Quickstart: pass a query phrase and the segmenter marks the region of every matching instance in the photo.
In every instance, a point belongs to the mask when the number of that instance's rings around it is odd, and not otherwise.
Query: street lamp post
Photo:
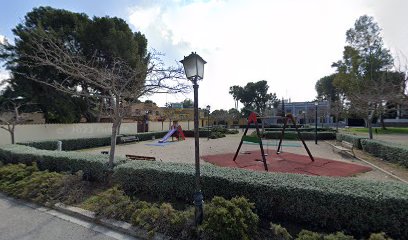
[[[195,221],[196,225],[202,224],[203,218],[203,196],[201,191],[200,182],[200,172],[199,149],[199,134],[198,127],[199,129],[198,110],[198,86],[197,81],[203,79],[204,69],[204,65],[207,62],[194,52],[180,61],[184,67],[186,78],[193,82],[194,96],[194,125],[195,147],[195,192],[194,196],[195,214]]]
[[[210,105],[207,105],[206,110],[207,108],[208,117],[207,115],[208,118],[207,123],[208,133],[207,140],[209,140],[210,136],[210,127],[209,123],[210,109]]]
[[[315,104],[315,144],[317,144],[317,115],[318,105],[318,101],[316,101]]]

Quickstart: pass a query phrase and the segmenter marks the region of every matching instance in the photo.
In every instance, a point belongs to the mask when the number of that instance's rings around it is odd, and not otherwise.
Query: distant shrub
[[[110,169],[108,165],[109,155],[83,153],[79,152],[51,151],[45,150],[41,150],[31,147],[19,145],[4,145],[0,147],[0,159],[2,159],[4,163],[23,163],[30,166],[32,162],[35,162],[40,170],[46,170],[60,172],[66,172],[75,173],[81,170],[85,179],[90,180],[94,180],[102,182],[106,180]],[[119,164],[126,161],[126,159],[122,157],[115,157],[115,164]]]
[[[282,227],[281,225],[277,224],[270,223],[270,228],[272,232],[272,238],[275,240],[289,240],[293,239],[293,238],[286,229],[287,228]]]
[[[366,139],[365,137],[354,135],[338,133],[336,135],[336,140],[339,141],[345,141],[351,143],[352,143],[355,148],[362,149],[361,141],[362,139]]]
[[[335,132],[317,132],[317,139],[320,140],[330,140],[335,139],[336,135],[335,136]],[[264,132],[263,136],[267,139],[280,139],[282,132],[278,131],[273,131],[275,132]],[[289,131],[291,132],[285,132],[284,139],[291,140],[297,140],[298,136],[297,132],[293,131]],[[316,135],[314,132],[300,132],[301,135],[304,140],[314,140]]]
[[[362,139],[361,141],[362,149],[367,152],[386,161],[399,164],[404,167],[408,168],[408,146],[399,145],[394,143],[389,143],[381,141],[369,139]]]
[[[318,233],[306,230],[301,230],[303,231],[299,232],[298,237],[294,240],[322,240],[322,235]]]

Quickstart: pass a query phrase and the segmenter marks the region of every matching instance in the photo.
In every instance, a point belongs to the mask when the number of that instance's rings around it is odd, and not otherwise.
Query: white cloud
[[[331,63],[340,59],[345,43],[345,31],[353,26],[355,19],[364,14],[373,15],[382,27],[383,19],[387,20],[386,26],[393,32],[405,36],[407,32],[403,27],[403,22],[407,20],[402,9],[398,14],[400,20],[396,23],[391,13],[396,6],[382,2],[376,5],[377,1],[362,0],[358,1],[335,0],[331,1],[321,0],[304,1],[300,0],[276,1],[246,1],[242,0],[228,1],[211,0],[207,1],[194,1],[186,3],[182,1],[174,1],[170,4],[166,1],[156,1],[130,8],[129,21],[136,29],[142,31],[149,40],[149,46],[166,53],[169,60],[179,60],[192,51],[197,51],[207,62],[204,80],[200,83],[199,106],[211,105],[213,109],[234,107],[233,98],[227,93],[230,85],[244,85],[250,81],[268,80],[271,92],[276,92],[279,97],[286,97],[296,101],[313,100],[316,94],[314,88],[315,83],[319,78],[332,73]],[[167,96],[159,95],[152,98],[161,105],[166,101],[181,101],[186,96]],[[392,45],[395,43],[387,40],[389,34],[384,29],[384,37],[387,44]],[[389,18],[380,14],[385,4]],[[407,42],[400,40],[400,45]],[[193,98],[191,94],[186,97]]]

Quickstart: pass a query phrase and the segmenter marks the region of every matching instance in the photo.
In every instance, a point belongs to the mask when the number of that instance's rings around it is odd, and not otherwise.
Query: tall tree
[[[10,87],[4,94],[13,94],[9,92],[16,92],[17,95],[23,96],[31,101],[39,104],[35,106],[40,108],[44,115],[47,122],[57,122],[62,123],[79,122],[82,114],[89,118],[89,114],[85,111],[88,109],[87,103],[83,98],[73,97],[67,94],[53,91],[50,87],[31,81],[18,74],[13,74],[16,72],[31,72],[39,77],[53,79],[58,82],[65,77],[53,69],[45,67],[34,69],[18,64],[18,62],[23,60],[23,54],[28,53],[29,49],[29,45],[33,40],[30,32],[40,27],[45,28],[48,32],[52,31],[55,36],[63,41],[73,41],[77,42],[85,27],[90,21],[85,14],[72,13],[68,11],[55,9],[48,7],[42,7],[34,9],[26,15],[23,23],[17,25],[13,30],[15,37],[15,45],[11,45],[6,43],[0,47],[2,49],[0,57],[7,61],[6,66],[12,72],[13,77],[9,82]]]
[[[372,121],[377,111],[388,101],[392,101],[396,96],[400,95],[401,89],[400,84],[395,84],[391,82],[387,74],[393,66],[393,59],[388,49],[385,48],[380,34],[380,28],[373,18],[365,15],[359,18],[355,23],[354,28],[349,29],[346,33],[346,41],[348,45],[344,48],[343,59],[332,65],[337,68],[337,74],[334,81],[335,86],[343,92],[350,103],[350,110],[354,110],[355,113],[359,113],[366,121],[369,132],[369,137],[372,138]]]
[[[278,98],[277,98],[275,93],[268,93],[269,87],[266,80],[262,80],[257,82],[251,82],[247,83],[244,87],[238,86],[237,85],[230,87],[230,92],[234,97],[237,100],[243,103],[245,112],[251,111],[255,111],[262,115],[265,111],[268,105],[268,103],[274,105],[275,102],[279,102]]]
[[[142,96],[153,93],[164,88],[169,92],[183,92],[188,91],[189,87],[176,80],[184,78],[184,74],[180,65],[176,67],[165,67],[160,58],[160,54],[146,52],[147,41],[141,33],[133,33],[125,22],[121,19],[104,17],[105,18],[94,18],[94,22],[87,23],[99,25],[106,36],[101,36],[100,41],[82,41],[74,37],[78,33],[72,29],[67,31],[73,31],[71,38],[60,38],[57,30],[42,26],[41,22],[34,26],[26,25],[19,25],[17,29],[23,28],[22,34],[16,36],[28,36],[27,38],[21,37],[16,40],[15,46],[6,46],[8,65],[14,75],[24,79],[36,82],[72,96],[87,99],[98,99],[106,105],[106,112],[112,121],[111,147],[109,165],[113,168],[117,132],[121,122],[126,113],[126,106],[137,100]],[[129,46],[122,46],[128,41]],[[57,17],[55,21],[63,21]],[[44,71],[52,73],[48,76]],[[114,42],[117,37],[118,42]],[[20,48],[23,44],[25,48]]]
[[[316,97],[326,100],[332,101],[337,101],[340,97],[340,92],[338,88],[334,85],[334,81],[336,76],[336,74],[331,74],[320,79],[316,82],[315,87],[318,96]]]
[[[186,99],[181,103],[183,104],[183,108],[192,108],[193,106],[193,101],[190,99]]]

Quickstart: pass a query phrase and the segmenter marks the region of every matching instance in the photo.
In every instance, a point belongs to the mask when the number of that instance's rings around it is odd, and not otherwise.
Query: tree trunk
[[[15,136],[14,131],[10,131],[11,141],[12,144],[15,144]]]
[[[336,116],[336,132],[338,132],[339,124],[339,113],[337,113]]]
[[[372,123],[372,117],[370,116],[368,116],[367,123],[368,131],[369,135],[369,139],[373,139]]]
[[[111,144],[109,160],[108,166],[112,169],[113,169],[114,165],[115,152],[116,144],[117,133],[119,121],[115,119],[113,121],[112,127]]]
[[[386,128],[384,120],[384,115],[382,114],[381,113],[380,118],[381,126],[383,130],[386,130]]]
[[[121,120],[118,124],[117,129],[117,135],[120,135],[121,124],[122,122]]]

